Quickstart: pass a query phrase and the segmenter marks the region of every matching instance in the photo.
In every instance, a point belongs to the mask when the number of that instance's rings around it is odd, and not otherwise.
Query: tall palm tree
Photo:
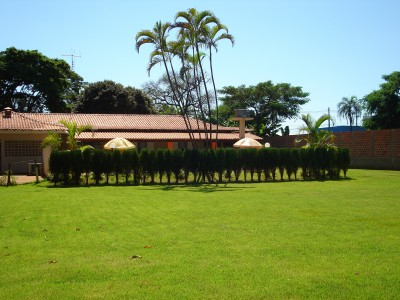
[[[209,51],[209,63],[214,93],[216,112],[217,127],[216,132],[216,142],[218,142],[219,117],[218,102],[217,93],[214,76],[212,62],[212,49],[215,49],[216,52],[218,52],[218,48],[217,46],[219,41],[226,39],[231,41],[233,47],[235,41],[233,35],[228,33],[228,29],[224,24],[219,23],[211,27],[205,27],[204,30],[205,43]],[[218,35],[222,30],[226,32]]]
[[[305,133],[307,136],[295,142],[300,143],[298,142],[304,141],[307,143],[307,147],[315,148],[316,147],[326,147],[333,146],[334,137],[333,133],[329,131],[321,130],[320,127],[324,122],[329,120],[333,121],[331,116],[327,114],[323,115],[316,120],[314,120],[310,114],[304,115],[304,114],[300,117],[305,124],[299,129],[300,133]]]
[[[352,131],[352,127],[355,121],[356,127],[357,125],[358,119],[361,115],[362,109],[362,107],[356,96],[352,96],[350,97],[343,97],[341,101],[341,102],[338,103],[338,113],[339,117],[344,117],[348,122],[350,126],[350,131]]]
[[[153,45],[154,49],[151,53],[149,63],[147,70],[150,74],[152,67],[158,64],[163,64],[171,90],[176,101],[175,103],[178,107],[184,120],[186,126],[189,132],[190,139],[194,138],[190,129],[190,122],[185,112],[185,105],[182,103],[183,97],[179,92],[177,79],[172,64],[172,53],[167,41],[168,33],[171,28],[171,23],[168,22],[164,23],[158,20],[152,30],[143,30],[138,32],[135,38],[136,40],[136,50],[139,52],[141,46],[148,44]]]
[[[201,53],[200,48],[204,46],[206,42],[205,33],[209,24],[219,24],[219,21],[211,11],[198,11],[194,8],[191,8],[186,11],[181,11],[176,14],[175,19],[175,23],[171,28],[180,28],[179,36],[184,37],[192,48],[193,54],[197,55],[201,78],[204,88],[208,113],[208,120],[211,121],[211,106],[209,92],[208,92],[205,74],[201,58]],[[212,140],[212,127],[210,122],[210,134],[209,139]],[[198,99],[202,98],[200,94]],[[194,75],[194,79],[198,76]]]

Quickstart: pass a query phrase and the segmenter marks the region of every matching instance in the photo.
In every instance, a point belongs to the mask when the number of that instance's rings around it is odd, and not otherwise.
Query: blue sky
[[[217,88],[229,85],[251,85],[270,80],[275,83],[286,82],[301,87],[310,94],[310,102],[302,108],[302,113],[311,113],[315,118],[327,112],[329,106],[337,124],[346,124],[346,120],[340,120],[336,114],[338,102],[344,97],[355,95],[360,98],[378,88],[382,81],[381,76],[400,69],[400,0],[337,0],[333,1],[315,0],[258,0],[238,1],[194,0],[188,1],[168,0],[140,1],[68,0],[0,0],[1,13],[0,24],[0,52],[11,46],[21,49],[37,50],[50,58],[61,58],[71,62],[70,57],[62,55],[76,54],[75,71],[87,81],[92,82],[108,79],[122,84],[140,88],[142,84],[151,79],[156,80],[160,73],[156,71],[149,78],[146,71],[150,48],[143,47],[139,55],[135,49],[135,36],[138,31],[152,28],[156,21],[173,21],[176,12],[194,7],[200,10],[211,10],[229,28],[229,32],[234,35],[236,42],[234,48],[227,42],[220,43],[214,66]],[[284,124],[289,125],[292,133],[296,133],[300,121],[290,120]]]

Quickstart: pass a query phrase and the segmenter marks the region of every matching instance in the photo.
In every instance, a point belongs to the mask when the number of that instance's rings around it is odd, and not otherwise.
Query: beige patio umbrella
[[[263,145],[259,143],[259,142],[251,138],[246,138],[241,139],[234,144],[233,147],[240,148],[262,148],[263,146]]]
[[[134,149],[135,147],[135,145],[131,143],[131,142],[124,138],[115,138],[109,141],[104,145],[104,149],[108,150],[112,150],[116,149],[119,150],[123,150]]]

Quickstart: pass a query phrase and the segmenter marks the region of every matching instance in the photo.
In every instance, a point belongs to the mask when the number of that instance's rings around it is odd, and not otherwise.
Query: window
[[[5,141],[4,147],[5,155],[5,156],[9,157],[13,157],[34,156],[42,156],[41,141],[26,141],[20,140],[18,141]]]

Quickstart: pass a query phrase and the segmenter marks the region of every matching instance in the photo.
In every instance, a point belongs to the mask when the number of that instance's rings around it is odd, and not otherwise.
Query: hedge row
[[[215,150],[169,150],[165,149],[151,150],[144,149],[140,152],[133,150],[121,152],[100,150],[52,151],[49,163],[52,181],[56,184],[60,182],[80,184],[83,175],[87,186],[91,177],[97,185],[103,180],[108,184],[110,176],[114,176],[118,185],[122,174],[126,184],[131,183],[135,184],[161,182],[213,182],[238,181],[242,178],[246,181],[267,181],[284,180],[285,175],[288,180],[297,179],[300,173],[304,180],[319,179],[336,179],[340,177],[340,172],[345,177],[350,164],[349,150],[345,148],[295,148],[291,149],[273,148],[251,149],[220,148]]]

